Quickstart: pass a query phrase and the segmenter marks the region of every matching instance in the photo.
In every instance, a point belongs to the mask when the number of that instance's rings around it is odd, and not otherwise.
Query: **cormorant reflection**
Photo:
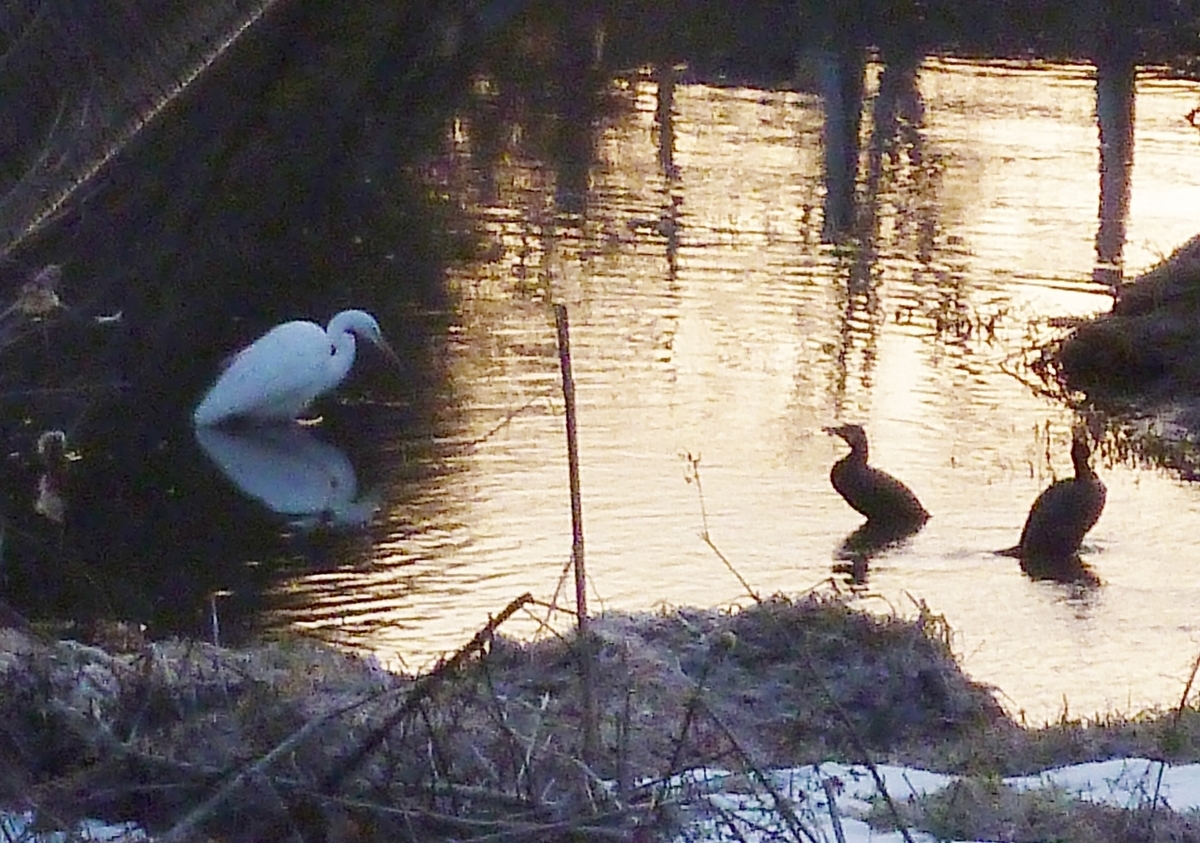
[[[866,585],[870,560],[902,544],[922,528],[923,522],[888,522],[867,521],[847,536],[838,547],[832,569],[834,574],[846,575],[851,586]]]

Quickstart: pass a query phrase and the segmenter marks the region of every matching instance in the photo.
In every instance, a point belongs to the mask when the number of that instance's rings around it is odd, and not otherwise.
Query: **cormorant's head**
[[[1087,442],[1086,435],[1076,432],[1073,436],[1073,440],[1071,450],[1071,456],[1076,476],[1084,475],[1091,471],[1088,463],[1091,451]]]
[[[864,428],[857,424],[845,424],[840,426],[822,428],[827,433],[839,436],[851,447],[852,451],[865,453],[867,449],[867,437]]]

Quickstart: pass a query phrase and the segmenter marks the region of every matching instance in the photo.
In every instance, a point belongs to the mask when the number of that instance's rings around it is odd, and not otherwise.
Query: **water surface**
[[[1027,368],[1031,350],[1059,333],[1050,321],[1104,312],[1112,302],[1106,287],[1093,282],[1099,182],[1093,84],[1089,70],[930,62],[920,74],[924,124],[884,157],[874,195],[873,256],[821,243],[821,103],[811,94],[680,84],[673,93],[673,142],[664,147],[654,80],[637,74],[615,84],[614,99],[625,106],[600,134],[582,213],[558,213],[556,175],[528,132],[511,130],[483,161],[483,131],[467,112],[449,126],[429,183],[450,197],[481,240],[478,258],[458,263],[448,279],[452,312],[422,316],[441,326],[427,350],[438,375],[433,396],[335,407],[299,449],[327,474],[332,502],[316,519],[271,513],[208,467],[205,492],[180,492],[179,508],[196,514],[166,553],[172,577],[197,577],[196,590],[227,589],[222,612],[315,633],[376,652],[385,662],[419,668],[457,647],[522,591],[550,602],[572,550],[563,413],[551,300],[568,304],[572,328],[591,608],[649,610],[675,605],[725,606],[749,601],[745,588],[700,536],[704,529],[758,595],[853,586],[835,569],[837,549],[861,521],[830,488],[827,470],[846,449],[820,429],[837,421],[862,422],[871,436],[873,460],[911,485],[934,516],[918,536],[875,557],[854,589],[865,608],[912,614],[918,602],[948,619],[967,671],[1001,690],[1004,704],[1036,721],[1069,712],[1124,711],[1177,701],[1200,643],[1193,609],[1200,604],[1200,489],[1159,470],[1118,462],[1102,447],[1097,465],[1109,488],[1108,508],[1084,547],[1098,586],[1034,581],[993,550],[1015,543],[1030,503],[1045,485],[1069,470],[1068,445],[1077,416],[1043,390]],[[1200,136],[1183,118],[1200,99],[1198,85],[1145,78],[1138,89],[1135,158],[1125,254],[1128,275],[1145,268],[1193,235],[1200,197]],[[534,635],[537,620],[519,616],[507,629]],[[389,393],[377,365],[370,377],[377,396]],[[186,460],[206,466],[201,449],[188,443]]]
[[[470,127],[451,140],[447,153],[467,171],[463,195],[492,245],[488,260],[463,266],[454,276],[457,328],[442,349],[455,391],[456,440],[477,443],[437,453],[441,466],[414,499],[393,506],[369,567],[297,579],[297,624],[336,629],[367,604],[379,628],[355,631],[378,653],[418,665],[460,643],[491,614],[524,589],[548,599],[570,554],[570,532],[562,412],[549,299],[570,305],[578,392],[588,569],[594,607],[630,609],[746,602],[745,590],[701,538],[705,511],[710,535],[756,592],[795,594],[830,579],[835,549],[860,520],[830,489],[826,472],[844,448],[819,429],[837,420],[861,421],[870,431],[874,461],[908,481],[935,516],[919,536],[871,561],[863,605],[911,614],[917,600],[949,619],[968,671],[1001,689],[1006,704],[1036,720],[1061,712],[1131,711],[1176,700],[1200,644],[1192,611],[1200,596],[1200,557],[1189,538],[1200,521],[1200,493],[1162,472],[1098,460],[1110,491],[1107,512],[1088,540],[1086,558],[1102,584],[1096,587],[1032,581],[992,550],[1012,544],[1037,492],[1067,470],[1072,413],[1013,376],[1036,341],[1054,336],[1050,318],[1093,315],[1111,304],[1107,289],[1093,282],[1098,181],[1093,82],[1087,68],[1024,69],[934,62],[920,76],[926,118],[917,152],[906,148],[884,175],[878,207],[877,258],[860,284],[853,258],[820,243],[821,163],[819,102],[803,94],[685,85],[674,91],[674,171],[663,171],[654,82],[638,77],[627,84],[636,108],[602,136],[585,219],[566,226],[551,213],[553,185],[543,166],[516,146],[486,199],[471,189]],[[1200,202],[1200,138],[1182,119],[1199,94],[1195,85],[1147,80],[1139,88],[1127,265],[1136,273],[1196,232],[1189,208]],[[689,456],[698,458],[703,494],[691,478]]]

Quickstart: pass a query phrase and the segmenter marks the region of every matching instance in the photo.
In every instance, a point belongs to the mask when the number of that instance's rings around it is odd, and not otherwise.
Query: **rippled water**
[[[486,259],[460,267],[451,281],[458,302],[454,329],[438,350],[450,376],[445,435],[422,455],[429,468],[401,500],[388,499],[385,530],[362,563],[290,582],[285,619],[352,639],[415,667],[463,643],[487,618],[524,590],[549,600],[571,551],[561,392],[549,299],[570,306],[578,396],[587,562],[593,607],[630,609],[746,603],[745,589],[701,538],[705,514],[712,539],[756,592],[796,594],[830,579],[837,547],[860,521],[829,487],[828,468],[845,450],[820,429],[836,420],[862,421],[871,436],[873,461],[908,481],[935,516],[912,541],[872,559],[861,600],[866,607],[912,613],[917,600],[948,619],[969,673],[1000,688],[1007,705],[1037,720],[1070,712],[1127,711],[1176,701],[1199,647],[1200,556],[1191,537],[1200,522],[1200,490],[1164,473],[1098,460],[1109,489],[1108,509],[1087,542],[1086,557],[1102,583],[1095,587],[1031,581],[1013,561],[989,552],[1013,544],[1038,490],[1069,468],[1070,412],[1013,376],[1034,341],[1055,336],[1049,318],[1097,314],[1110,305],[1107,289],[1093,283],[1098,185],[1093,83],[1086,68],[1027,69],[934,62],[921,73],[926,118],[918,142],[887,167],[879,188],[877,260],[867,268],[821,241],[820,102],[804,94],[684,85],[674,92],[674,174],[664,175],[652,80],[628,82],[635,109],[603,134],[584,221],[567,227],[553,217],[553,179],[515,144],[490,196],[472,188],[471,126],[460,126],[447,154],[466,171],[461,196],[490,243]],[[1182,118],[1200,99],[1192,83],[1144,81],[1139,85],[1127,269],[1134,274],[1194,234],[1200,187],[1200,136]],[[692,483],[690,457],[698,458],[700,484]]]
[[[1067,470],[1072,413],[1025,382],[1027,351],[1057,333],[1049,320],[1092,315],[1109,307],[1108,289],[1093,282],[1098,196],[1094,87],[1086,67],[1023,68],[934,61],[920,73],[925,122],[911,143],[885,159],[875,193],[874,261],[820,242],[823,194],[820,103],[813,95],[686,84],[674,90],[673,156],[663,152],[654,81],[632,76],[614,96],[633,105],[601,134],[585,212],[574,219],[555,215],[555,178],[525,135],[513,130],[495,172],[479,165],[476,130],[467,115],[450,128],[436,177],[483,237],[479,259],[458,265],[449,280],[454,308],[429,352],[443,378],[433,404],[393,418],[350,405],[285,449],[328,485],[332,516],[364,529],[305,537],[304,501],[294,501],[288,537],[268,540],[245,525],[262,522],[263,509],[230,486],[214,486],[219,515],[177,537],[181,557],[231,556],[254,581],[261,567],[294,572],[271,588],[267,625],[290,625],[376,651],[384,660],[416,668],[461,645],[492,615],[525,590],[549,602],[572,550],[562,402],[551,300],[568,304],[572,326],[587,558],[592,610],[745,604],[747,591],[700,535],[703,528],[755,592],[796,594],[832,581],[849,590],[834,555],[860,520],[829,487],[828,470],[845,448],[820,430],[838,420],[863,422],[871,436],[873,461],[912,485],[934,517],[911,541],[875,557],[857,591],[865,608],[912,614],[917,600],[948,619],[968,672],[1002,690],[1005,703],[1036,721],[1070,712],[1125,711],[1177,701],[1200,643],[1193,607],[1200,605],[1200,490],[1161,472],[1099,459],[1109,506],[1084,549],[1099,586],[1034,582],[993,550],[1015,543],[1029,505],[1042,487]],[[1200,194],[1200,135],[1183,118],[1200,100],[1200,85],[1144,79],[1140,84],[1126,266],[1133,275],[1195,233]],[[215,461],[247,443],[200,442]],[[258,442],[253,451],[279,466],[281,442]],[[505,628],[534,635],[536,620],[518,616]]]

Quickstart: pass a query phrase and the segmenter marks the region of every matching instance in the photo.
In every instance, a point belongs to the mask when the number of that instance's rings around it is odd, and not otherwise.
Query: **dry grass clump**
[[[11,804],[31,803],[48,808],[65,821],[89,816],[132,817],[147,823],[165,822],[231,770],[249,762],[305,724],[330,716],[348,703],[403,689],[409,682],[324,646],[300,640],[268,643],[250,650],[233,651],[194,641],[143,642],[135,651],[113,652],[74,641],[51,641],[11,629],[0,630],[0,752],[8,763],[0,797]],[[297,768],[328,764],[328,753],[361,726],[354,717],[330,719],[327,743],[317,741],[297,746],[289,762]]]
[[[1200,308],[1200,235],[1187,241],[1170,255],[1129,284],[1121,288],[1113,314],[1124,316],[1134,316],[1169,306],[1182,310],[1195,310]]]
[[[1006,716],[987,689],[964,677],[953,658],[945,622],[922,608],[915,619],[869,615],[837,596],[811,595],[797,601],[779,597],[736,611],[682,609],[654,614],[611,614],[592,619],[597,755],[585,761],[580,656],[574,639],[554,637],[528,644],[500,638],[496,627],[530,598],[515,601],[451,659],[419,677],[397,676],[321,645],[291,640],[235,652],[197,643],[131,641],[123,651],[43,638],[9,629],[0,633],[0,757],[13,760],[0,778],[2,800],[68,821],[88,816],[137,821],[170,841],[207,834],[231,841],[304,837],[427,840],[490,836],[496,839],[583,840],[666,833],[696,795],[679,786],[678,774],[703,766],[728,769],[761,794],[773,792],[767,768],[830,760],[906,762],[991,777],[1120,754],[1194,754],[1200,716],[1187,710],[1171,717],[1099,724],[1067,723],[1028,733]]]
[[[1146,757],[1173,763],[1191,763],[1200,761],[1200,712],[1194,706],[1186,705],[1169,711],[1150,710],[1131,717],[1112,715],[1061,720],[1040,728],[1030,729],[999,723],[966,735],[964,740],[947,741],[922,751],[918,748],[905,753],[906,762],[932,769],[975,776],[1011,776],[1032,774],[1051,767],[1124,757]]]
[[[599,755],[590,766],[583,761],[579,656],[572,640],[557,638],[522,644],[491,635],[491,627],[453,659],[421,677],[398,677],[318,645],[289,641],[236,652],[193,642],[132,642],[127,653],[10,631],[0,634],[0,677],[9,691],[0,700],[0,754],[16,760],[2,796],[68,817],[135,819],[154,829],[206,830],[231,840],[264,838],[296,824],[332,829],[365,824],[397,839],[536,832],[540,839],[601,837],[662,822],[665,802],[654,784],[697,765],[712,764],[743,772],[839,755],[855,761],[964,734],[1005,719],[987,690],[964,678],[950,654],[944,627],[927,612],[915,620],[870,616],[831,596],[792,601],[780,597],[739,611],[687,610],[641,615],[611,614],[593,620]]]
[[[669,775],[683,765],[724,761],[722,733],[728,729],[755,760],[768,765],[794,764],[841,756],[861,761],[862,747],[886,755],[1008,720],[988,689],[965,678],[954,659],[941,622],[927,613],[914,620],[873,615],[854,609],[841,598],[811,595],[797,602],[779,597],[737,612],[685,609],[657,615],[607,615],[594,620],[594,630],[603,643],[599,656],[601,726],[609,725],[602,774],[613,775],[625,764],[641,775]],[[506,675],[505,697],[525,700],[529,706],[544,692],[563,689],[547,685],[548,677],[562,676],[562,667],[548,667],[567,656],[559,643],[550,641],[510,649],[505,661],[491,664]],[[680,749],[680,727],[699,697],[707,716],[692,718],[688,739]],[[628,757],[620,757],[617,725],[627,729]]]
[[[1042,843],[1047,840],[1062,843],[1136,843],[1158,841],[1200,841],[1200,823],[1195,816],[1150,808],[1150,803],[1122,808],[1079,799],[1061,788],[1049,787],[1032,790],[1019,790],[995,778],[972,778],[956,781],[936,793],[904,802],[898,810],[908,827],[928,833],[941,840],[988,840],[1006,843]],[[869,819],[875,827],[893,828],[891,811],[875,805]]]

